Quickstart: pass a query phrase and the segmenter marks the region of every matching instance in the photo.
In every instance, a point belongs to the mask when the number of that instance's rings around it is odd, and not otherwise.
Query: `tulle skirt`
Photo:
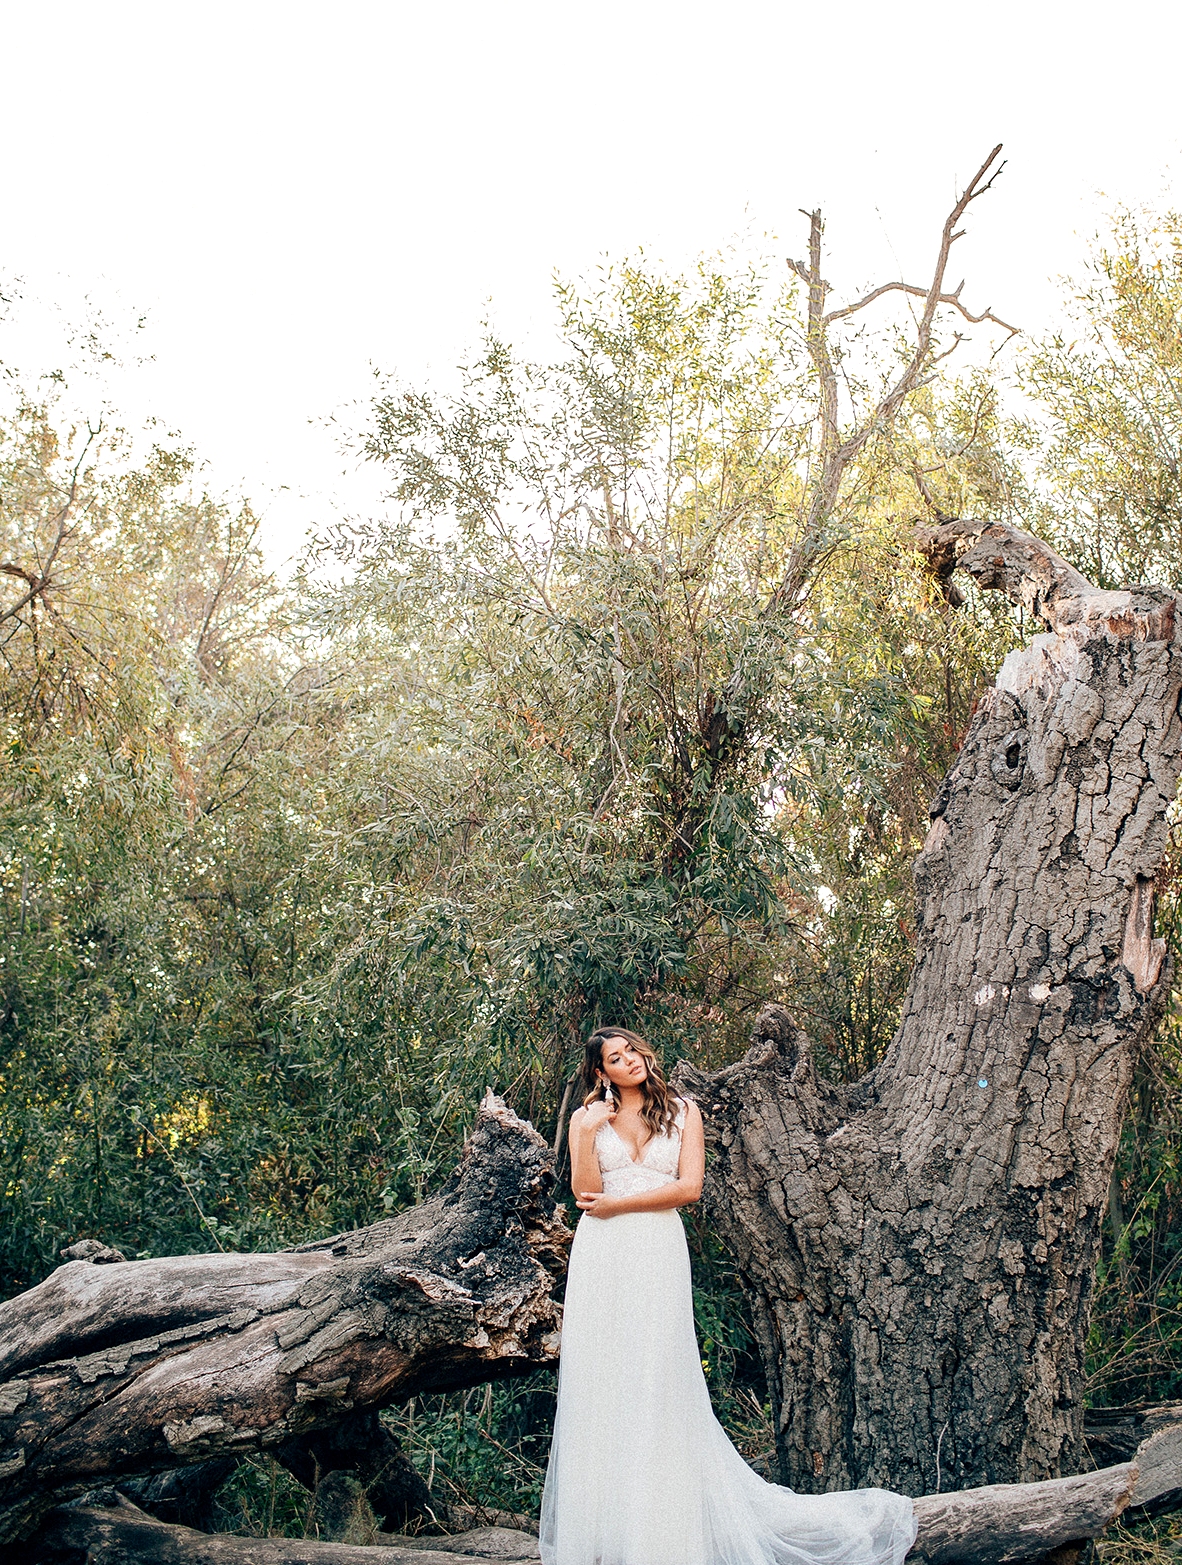
[[[672,1210],[598,1219],[585,1215],[578,1224],[568,1272],[555,1429],[543,1497],[540,1549],[543,1565],[899,1565],[916,1537],[912,1502],[880,1488],[808,1496],[765,1482],[744,1462],[713,1415],[695,1337],[688,1252],[680,1216]]]

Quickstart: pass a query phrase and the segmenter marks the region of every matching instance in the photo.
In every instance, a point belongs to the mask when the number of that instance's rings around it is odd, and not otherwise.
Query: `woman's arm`
[[[571,1156],[571,1188],[577,1192],[602,1193],[602,1177],[595,1149],[595,1137],[601,1125],[614,1116],[605,1102],[597,1101],[574,1111],[569,1128],[569,1144]]]
[[[602,1194],[602,1181],[596,1164],[596,1186],[580,1184],[572,1175],[572,1185],[577,1194],[577,1207],[595,1217],[606,1218],[632,1212],[668,1210],[692,1204],[700,1199],[704,1174],[704,1136],[701,1115],[697,1105],[687,1100],[685,1123],[683,1127],[677,1179],[654,1189],[627,1196],[613,1197]]]

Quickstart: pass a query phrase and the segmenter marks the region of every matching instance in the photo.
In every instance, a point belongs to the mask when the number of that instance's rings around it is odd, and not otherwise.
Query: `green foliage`
[[[1098,1271],[1089,1348],[1089,1395],[1093,1405],[1176,1399],[1182,1394],[1182,1017],[1175,1006],[1167,1016],[1154,1044],[1137,1063],[1132,1095],[1110,1191],[1104,1252]],[[1182,905],[1175,880],[1162,900],[1157,921],[1176,964],[1182,947]],[[1179,856],[1175,843],[1174,870]]]
[[[271,1456],[251,1455],[240,1464],[215,1497],[213,1520],[215,1530],[244,1536],[302,1538],[316,1535],[314,1518],[315,1496],[305,1488]]]
[[[557,1101],[586,1026],[610,1017],[630,1018],[671,1051],[720,1062],[742,1045],[751,1012],[776,991],[813,1009],[829,1004],[837,968],[847,969],[845,1012],[828,1029],[838,1069],[855,1074],[878,1058],[906,971],[905,882],[925,809],[980,687],[999,624],[985,610],[959,621],[934,599],[892,511],[903,459],[883,440],[869,446],[798,590],[807,511],[818,398],[792,319],[794,302],[755,273],[656,277],[626,266],[588,292],[558,291],[566,355],[555,367],[522,362],[491,338],[450,400],[389,388],[378,400],[363,452],[388,467],[401,521],[340,534],[334,544],[351,571],[347,587],[323,597],[318,623],[402,671],[403,730],[417,751],[413,787],[383,782],[391,807],[370,838],[398,848],[386,895],[394,916],[353,947],[336,998],[373,984],[370,1008],[387,1001],[428,956],[451,967],[449,1005],[470,985],[466,1032],[496,1064],[514,1053],[528,1081],[532,1112]],[[891,911],[856,907],[867,875],[895,893]],[[885,972],[881,994],[871,985],[873,1019],[853,1015],[871,964]],[[926,395],[928,430],[903,442],[918,449],[943,415]],[[974,444],[970,437],[944,463],[951,474]]]
[[[1031,357],[1024,380],[1051,432],[1039,464],[1046,484],[1042,524],[1092,581],[1109,589],[1140,581],[1179,585],[1182,538],[1182,218],[1175,212],[1141,215],[1125,210],[1118,212],[1106,241],[1096,244],[1086,279],[1071,286],[1070,333],[1057,334]]]
[[[475,1507],[536,1516],[539,1512],[556,1395],[556,1374],[541,1372],[513,1382],[491,1384],[461,1392],[415,1399],[404,1408],[388,1412],[384,1418],[442,1506]]]
[[[283,1246],[371,1220],[423,1198],[451,1168],[481,1092],[490,1084],[549,1136],[585,1030],[602,1019],[638,1026],[673,1060],[720,1066],[743,1049],[753,1013],[772,996],[797,1010],[838,1080],[872,1069],[891,1036],[911,962],[911,866],[932,796],[998,663],[1029,627],[990,599],[949,606],[913,553],[910,527],[931,510],[1035,524],[1104,581],[1175,569],[1168,472],[1177,281],[1170,219],[1162,249],[1104,252],[1096,286],[1078,298],[1082,335],[1032,352],[1025,375],[1039,418],[1007,419],[996,380],[932,371],[847,468],[834,507],[815,522],[819,397],[794,298],[755,270],[713,262],[682,278],[631,265],[558,293],[562,354],[540,366],[487,339],[451,399],[383,385],[361,448],[386,470],[397,518],[337,532],[285,587],[263,569],[251,514],[201,493],[189,454],[71,425],[58,407],[16,398],[0,417],[0,924],[0,1269],[9,1292],[44,1276],[64,1244],[91,1233],[134,1254]],[[1141,1069],[1118,1171],[1092,1342],[1096,1398],[1177,1394],[1179,1035],[1175,1018]],[[548,1436],[551,1378],[422,1401],[392,1416],[406,1444],[446,1500],[518,1510],[536,1505]],[[757,1356],[732,1269],[694,1217],[695,1307],[715,1405],[745,1452],[758,1462],[770,1447]],[[300,1532],[311,1514],[270,1463],[245,1466],[222,1497],[239,1530]],[[894,345],[850,338],[841,365],[856,404],[892,373]]]

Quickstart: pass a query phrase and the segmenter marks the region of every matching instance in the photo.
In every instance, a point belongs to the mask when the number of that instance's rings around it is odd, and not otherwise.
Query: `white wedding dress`
[[[808,1496],[764,1481],[745,1463],[714,1416],[704,1378],[693,1320],[688,1250],[679,1213],[672,1209],[599,1218],[584,1214],[576,1228],[567,1281],[555,1427],[543,1497],[540,1548],[543,1565],[900,1565],[915,1538],[912,1501],[879,1488]],[[650,1190],[677,1178],[684,1104],[673,1130],[650,1140],[636,1163],[609,1122],[600,1127],[595,1144],[605,1193],[618,1196]]]

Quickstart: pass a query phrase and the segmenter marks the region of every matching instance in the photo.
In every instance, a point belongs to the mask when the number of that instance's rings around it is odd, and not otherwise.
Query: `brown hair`
[[[644,1058],[647,1068],[646,1078],[641,1085],[644,1101],[640,1116],[652,1135],[665,1134],[673,1125],[676,1119],[678,1101],[669,1088],[659,1061],[650,1045],[637,1033],[623,1027],[603,1026],[594,1030],[587,1039],[582,1070],[582,1082],[585,1090],[584,1105],[603,1100],[606,1094],[605,1083],[599,1078],[603,1067],[603,1046],[609,1039],[620,1038],[625,1040]]]

